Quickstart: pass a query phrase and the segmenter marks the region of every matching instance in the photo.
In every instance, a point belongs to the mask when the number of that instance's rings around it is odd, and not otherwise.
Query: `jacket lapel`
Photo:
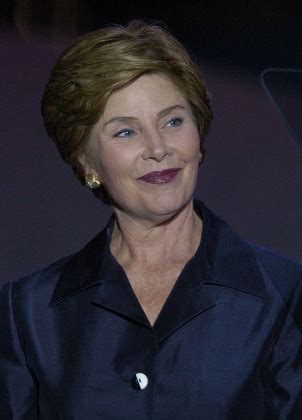
[[[98,289],[92,299],[92,302],[100,307],[115,313],[130,320],[132,320],[149,327],[150,325],[148,320],[136,296],[124,271],[110,252],[107,256],[106,266],[102,274],[103,281],[101,286]]]
[[[109,249],[108,244],[108,238],[113,221],[112,216],[106,228],[101,232],[79,252],[70,257],[63,269],[61,274],[58,279],[52,297],[48,306],[54,306],[97,284],[101,284],[103,279],[102,274],[104,270]]]

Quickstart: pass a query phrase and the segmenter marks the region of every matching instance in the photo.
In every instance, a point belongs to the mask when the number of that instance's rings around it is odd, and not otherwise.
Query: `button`
[[[148,379],[146,375],[142,373],[136,373],[134,377],[132,379],[131,383],[134,389],[141,390],[145,389],[147,387],[148,383]]]

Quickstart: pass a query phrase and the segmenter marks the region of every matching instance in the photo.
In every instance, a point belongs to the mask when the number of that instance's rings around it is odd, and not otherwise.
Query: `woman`
[[[78,177],[106,202],[112,204],[114,213],[107,227],[81,251],[4,287],[1,296],[1,377],[0,418],[83,419],[263,419],[300,419],[302,414],[301,265],[244,241],[224,222],[193,197],[199,165],[204,154],[203,142],[212,118],[209,98],[198,70],[184,49],[169,33],[157,26],[135,21],[125,26],[110,27],[83,36],[62,54],[52,72],[42,102],[42,112],[48,134],[55,142],[64,160],[71,165]]]

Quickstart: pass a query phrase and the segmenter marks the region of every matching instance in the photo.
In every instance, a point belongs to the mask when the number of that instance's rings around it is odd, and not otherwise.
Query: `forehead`
[[[114,115],[130,115],[142,112],[156,113],[161,110],[177,104],[185,105],[186,101],[183,94],[181,92],[175,85],[169,77],[163,74],[147,74],[141,76],[127,86],[111,94],[107,102],[103,115],[103,120]]]

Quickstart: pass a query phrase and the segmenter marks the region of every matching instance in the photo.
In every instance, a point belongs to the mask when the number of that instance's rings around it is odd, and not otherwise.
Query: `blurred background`
[[[47,139],[40,114],[40,100],[52,66],[61,52],[77,36],[111,23],[125,24],[130,20],[162,21],[189,50],[202,69],[207,87],[211,94],[215,117],[206,145],[207,155],[201,168],[195,196],[203,200],[209,208],[232,225],[241,236],[283,255],[302,260],[302,120],[301,116],[302,104],[302,9],[301,2],[281,1],[268,2],[252,1],[241,2],[241,7],[232,8],[232,2],[198,1],[152,1],[40,0],[1,1],[0,41],[2,94],[1,109],[1,185],[2,197],[0,210],[1,220],[1,272],[0,283],[18,278],[34,269],[78,250],[104,227],[112,209],[103,205],[75,179],[70,168],[62,162],[52,143]]]

